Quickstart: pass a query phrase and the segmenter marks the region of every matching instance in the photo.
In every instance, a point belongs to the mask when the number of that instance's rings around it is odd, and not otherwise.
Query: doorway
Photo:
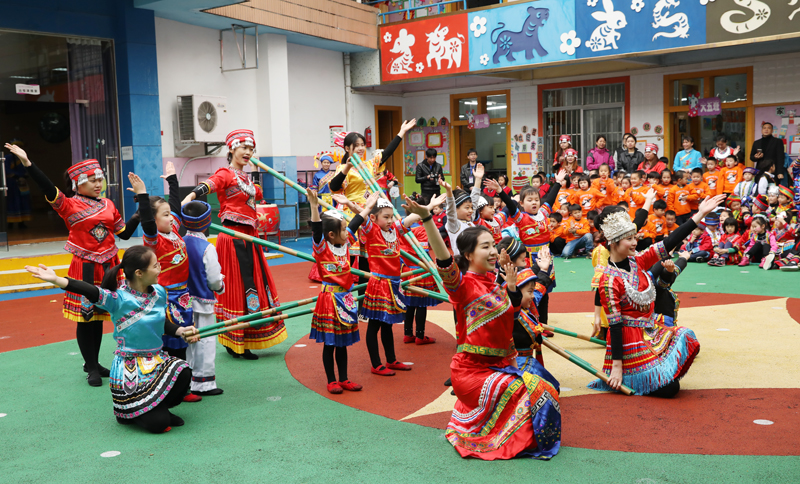
[[[5,31],[0,31],[0,44],[6,47],[0,59],[0,159],[5,176],[0,193],[0,240],[5,238],[10,245],[67,239],[68,231],[64,223],[46,201],[43,194],[14,155],[3,149],[2,144],[12,142],[19,145],[60,190],[66,189],[64,174],[71,165],[87,159],[98,159],[105,173],[105,188],[102,196],[112,200],[119,211],[123,210],[119,188],[119,140],[113,46],[111,41]]]
[[[376,119],[374,149],[382,149],[386,148],[399,132],[403,122],[402,115],[402,107],[398,106],[375,106],[375,121]],[[404,182],[403,157],[404,150],[403,142],[386,162],[385,168],[393,174],[403,186]]]
[[[453,186],[461,186],[460,173],[463,166],[468,163],[467,153],[471,149],[476,149],[478,156],[477,162],[484,165],[487,178],[495,178],[500,174],[511,174],[511,161],[508,155],[511,141],[509,125],[510,121],[510,90],[451,95],[451,125],[453,141],[451,145],[452,156],[450,166],[450,174]],[[475,130],[475,119],[479,116],[488,117],[489,125]]]

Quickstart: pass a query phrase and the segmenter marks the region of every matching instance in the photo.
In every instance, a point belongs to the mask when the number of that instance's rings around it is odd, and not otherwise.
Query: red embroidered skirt
[[[218,323],[224,321],[271,308],[279,305],[276,287],[260,246],[250,243],[245,257],[251,258],[240,263],[234,243],[237,239],[226,234],[219,233],[216,246],[222,272],[225,277],[225,292],[217,297],[215,312]],[[220,343],[240,354],[247,350],[266,349],[282,342],[287,338],[286,328],[282,320],[255,328],[232,331],[218,336]],[[255,289],[246,289],[242,274],[242,265],[253,268],[251,274]],[[239,225],[234,229],[247,235],[258,236],[253,227]]]
[[[70,292],[65,292],[63,303],[63,315],[66,319],[77,322],[99,321],[112,321],[109,313],[92,305],[80,295]],[[103,264],[96,263],[73,255],[67,276],[71,278],[99,286],[101,283],[106,271]],[[91,264],[93,267],[93,276],[91,281],[84,279],[84,270],[85,264]],[[112,268],[120,263],[118,255],[115,255],[106,262],[108,269]],[[124,278],[123,271],[120,270],[117,277],[118,283]],[[84,315],[90,315],[88,320]]]

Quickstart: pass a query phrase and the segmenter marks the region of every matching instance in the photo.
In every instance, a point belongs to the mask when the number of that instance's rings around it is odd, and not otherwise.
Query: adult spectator
[[[627,173],[633,173],[644,160],[644,156],[636,147],[637,139],[632,133],[625,133],[623,137],[623,147],[616,151],[614,158],[617,171],[618,170],[623,170]]]
[[[428,148],[425,153],[426,157],[425,161],[417,165],[415,176],[415,180],[420,186],[422,196],[429,201],[433,196],[437,196],[441,193],[441,189],[439,185],[439,179],[443,177],[443,170],[441,165],[436,162],[438,154],[437,150],[433,148]]]
[[[678,152],[674,158],[672,170],[677,171],[681,170],[689,173],[696,168],[703,168],[702,161],[701,163],[702,154],[698,151],[694,149],[694,138],[688,135],[684,135],[682,139],[682,144],[683,150]]]
[[[460,176],[461,188],[467,191],[471,190],[474,185],[474,172],[477,162],[478,155],[476,149],[469,149],[467,153],[468,164],[464,165],[461,170]]]
[[[615,165],[612,153],[606,148],[607,144],[606,138],[603,134],[596,137],[596,146],[587,154],[586,161],[586,169],[590,171],[597,170],[603,164],[608,164],[612,172],[615,168]]]
[[[773,136],[773,125],[767,121],[762,124],[762,138],[758,140],[754,141],[750,154],[750,160],[757,164],[763,160],[767,159],[775,161],[775,168],[776,182],[780,185],[789,186],[788,182],[788,178],[784,164],[785,155],[783,141]]]
[[[664,170],[668,168],[658,157],[658,145],[651,143],[647,143],[645,150],[645,160],[636,168],[649,174],[651,172],[656,172],[660,174]]]

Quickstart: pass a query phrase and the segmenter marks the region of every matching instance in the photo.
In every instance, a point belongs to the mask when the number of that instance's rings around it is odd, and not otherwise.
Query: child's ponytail
[[[101,285],[102,288],[111,291],[116,291],[118,288],[118,283],[117,283],[119,271],[123,268],[122,263],[121,262],[107,271],[104,276]]]

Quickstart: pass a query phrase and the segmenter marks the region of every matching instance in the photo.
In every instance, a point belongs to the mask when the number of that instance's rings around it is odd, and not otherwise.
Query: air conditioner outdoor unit
[[[196,95],[177,96],[178,134],[178,140],[182,143],[223,143],[228,129],[227,97]]]

